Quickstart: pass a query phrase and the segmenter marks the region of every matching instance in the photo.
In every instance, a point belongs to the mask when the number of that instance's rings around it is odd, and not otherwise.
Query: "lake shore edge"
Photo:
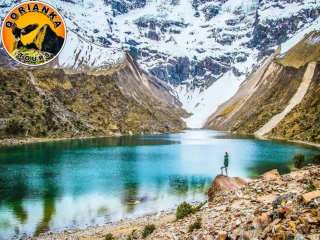
[[[308,222],[313,221],[320,221],[320,213],[314,216],[313,204],[320,205],[320,186],[320,166],[310,164],[301,169],[294,169],[288,174],[280,175],[276,169],[265,173],[257,179],[250,179],[245,186],[226,191],[216,191],[212,200],[198,212],[178,221],[176,219],[176,209],[143,215],[137,218],[127,219],[110,223],[100,226],[91,226],[85,229],[81,229],[65,230],[61,232],[49,232],[41,234],[39,236],[26,239],[64,239],[103,240],[109,232],[119,239],[126,239],[131,234],[133,230],[137,230],[139,239],[143,239],[141,236],[144,226],[151,224],[156,224],[156,230],[147,239],[190,239],[195,237],[198,239],[214,239],[220,235],[225,235],[235,240],[239,236],[247,236],[249,240],[256,236],[263,240],[268,234],[273,237],[277,234],[283,236],[289,236],[290,234],[320,237],[320,228]],[[200,230],[189,232],[188,229],[193,222],[198,218],[202,218],[202,225]],[[309,197],[310,191],[306,189],[307,183],[311,179],[313,179],[318,189],[311,191],[312,197]],[[235,177],[229,177],[218,174],[213,182],[218,178],[238,179]],[[274,221],[272,216],[277,217]],[[275,225],[279,230],[273,228]],[[304,224],[304,219],[308,219]],[[259,230],[249,230],[255,228]],[[306,238],[309,239],[318,239],[316,238]],[[294,221],[291,219],[299,219]],[[307,233],[305,231],[307,225]],[[245,231],[242,229],[249,229]]]
[[[73,137],[67,138],[21,138],[23,139],[16,138],[12,138],[0,139],[0,146],[5,146],[16,145],[37,143],[52,142],[68,140],[78,140],[93,139],[106,138],[115,137],[130,136],[151,135],[168,134],[183,133],[183,131],[187,130],[186,128],[185,130],[177,131],[171,131],[163,133],[158,132],[139,134],[118,134],[112,135],[92,136]]]
[[[85,136],[81,137],[61,138],[24,138],[20,139],[16,138],[12,138],[0,139],[0,146],[4,146],[17,145],[33,143],[54,142],[54,141],[75,140],[83,140],[88,139],[116,137],[127,136],[151,135],[156,134],[156,135],[163,134],[183,133],[186,130],[191,130],[189,129],[183,129],[185,130],[178,131],[174,131],[163,133],[158,132],[141,134],[132,134],[134,135],[126,134],[107,135],[99,136]],[[253,135],[254,136],[258,138],[258,139],[269,140],[276,140],[285,141],[289,142],[302,144],[316,147],[320,149],[320,143],[306,142],[307,141],[292,140],[281,138],[268,138],[260,136]],[[223,132],[231,133],[232,132],[224,131],[220,131]],[[253,134],[244,134],[247,135],[251,135]]]

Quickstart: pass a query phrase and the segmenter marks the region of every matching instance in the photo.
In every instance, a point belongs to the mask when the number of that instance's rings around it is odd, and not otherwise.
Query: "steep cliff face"
[[[158,132],[177,131],[182,129],[186,126],[180,118],[183,111],[176,106],[175,101],[166,88],[154,81],[149,81],[146,75],[142,73],[131,55],[127,54],[123,62],[103,73],[97,74],[78,72],[66,73],[66,70],[49,68],[37,69],[0,69],[0,110],[0,138],[48,137],[53,138],[70,137],[103,136],[125,134],[153,133]]]
[[[220,106],[218,110],[208,119],[205,128],[262,135],[277,138],[281,138],[319,143],[319,101],[318,93],[319,89],[319,62],[317,63],[319,59],[319,32],[311,32],[284,54],[278,55],[278,51],[275,58],[271,60],[240,87],[237,93],[228,101]]]

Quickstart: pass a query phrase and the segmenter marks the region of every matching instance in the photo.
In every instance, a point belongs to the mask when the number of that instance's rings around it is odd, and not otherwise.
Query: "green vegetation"
[[[307,190],[309,192],[316,191],[317,189],[317,187],[313,181],[314,180],[310,180],[308,181]]]
[[[136,229],[134,229],[131,233],[131,234],[127,236],[126,240],[135,240],[139,239],[139,237]]]
[[[233,132],[253,134],[263,126],[274,116],[282,112],[288,104],[296,92],[303,76],[305,68],[298,69],[290,68],[277,68],[277,70],[271,73],[269,77],[263,79],[263,84],[260,84],[256,91],[251,96],[233,116],[228,122],[224,123],[226,128],[218,126],[219,129],[224,130],[230,130]]]
[[[313,31],[308,34],[297,44],[292,48],[281,58],[277,58],[278,62],[285,66],[292,66],[296,68],[298,68],[310,62],[315,62],[320,61],[320,54],[319,56],[320,48],[320,44],[310,44],[307,42],[312,42],[320,36],[320,32]]]
[[[193,213],[194,213],[198,212],[201,208],[202,207],[208,202],[206,201],[203,202],[193,208]]]
[[[179,205],[177,209],[176,216],[176,218],[177,220],[182,219],[187,216],[194,213],[198,212],[202,206],[204,206],[206,203],[206,201],[194,207],[190,206],[192,205],[188,203],[184,201],[184,202]]]
[[[154,224],[149,224],[145,226],[143,232],[142,236],[144,237],[142,238],[146,238],[148,235],[152,234],[156,227]]]
[[[188,233],[189,231],[190,233],[194,231],[196,229],[201,229],[202,223],[201,221],[203,220],[199,217],[196,219],[196,221],[189,225]]]
[[[193,214],[193,209],[191,205],[191,204],[188,203],[184,201],[184,202],[179,205],[177,209],[176,216],[176,218],[177,220],[182,219],[187,216],[191,214],[192,212]]]
[[[112,235],[114,234],[109,233],[105,236],[105,240],[115,240],[116,238]]]
[[[15,118],[13,118],[8,121],[6,125],[5,132],[9,135],[18,135],[26,133],[22,122],[19,122],[19,120]]]
[[[292,158],[292,159],[295,168],[302,168],[304,164],[305,158],[303,154],[301,153],[297,154]]]
[[[268,134],[268,137],[275,138],[280,138],[297,141],[302,141],[316,143],[320,144],[320,120],[319,116],[320,96],[320,78],[319,65],[318,63],[314,73],[314,78],[303,100],[287,114],[285,118]],[[304,67],[299,68],[303,69]]]
[[[225,110],[224,111],[220,116],[223,115],[221,116],[226,115],[227,115],[234,110],[237,105],[238,105],[239,101],[234,104],[230,106]]]
[[[132,88],[129,78],[122,84],[127,84],[120,89],[117,83],[118,78],[132,76],[128,66],[124,65],[119,75],[93,75],[81,73],[67,74],[61,69],[31,69],[8,70],[0,69],[0,139],[11,138],[61,138],[106,136],[122,134],[129,134],[130,130],[134,134],[158,132],[165,132],[165,124],[169,125],[171,131],[182,129],[184,125],[176,108],[161,102],[148,92],[139,93],[139,89],[135,89],[137,100],[127,96],[125,91]],[[39,85],[35,87],[34,82]]]
[[[319,153],[315,155],[311,158],[311,163],[318,165],[320,165],[320,153]]]

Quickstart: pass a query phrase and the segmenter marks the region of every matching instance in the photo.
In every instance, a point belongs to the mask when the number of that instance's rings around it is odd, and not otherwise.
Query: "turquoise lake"
[[[224,152],[229,152],[229,176],[237,176],[245,178],[255,178],[265,172],[276,168],[282,174],[290,171],[292,157],[298,153],[304,153],[308,162],[309,157],[320,151],[316,147],[282,141],[260,140],[248,135],[238,135],[221,132],[202,130],[191,130],[178,134],[145,135],[76,140],[67,140],[0,147],[0,239],[19,238],[26,236],[34,236],[47,231],[55,232],[76,228],[85,228],[92,225],[101,225],[107,222],[136,217],[149,213],[176,208],[182,201],[203,201],[207,199],[206,193],[214,177],[218,174],[223,163]],[[133,205],[126,204],[131,200],[138,200],[139,204]]]

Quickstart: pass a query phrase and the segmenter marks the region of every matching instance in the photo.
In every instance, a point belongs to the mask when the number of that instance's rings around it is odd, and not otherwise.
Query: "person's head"
[[[229,153],[225,152],[225,156],[228,156],[228,154]]]

